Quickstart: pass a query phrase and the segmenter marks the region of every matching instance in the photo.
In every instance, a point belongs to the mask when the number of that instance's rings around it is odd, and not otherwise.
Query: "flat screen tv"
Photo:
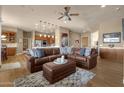
[[[107,33],[103,34],[103,43],[120,43],[121,41],[121,32],[115,32],[113,33]]]

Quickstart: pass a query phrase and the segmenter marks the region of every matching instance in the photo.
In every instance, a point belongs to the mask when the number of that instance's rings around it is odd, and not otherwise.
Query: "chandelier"
[[[40,20],[39,23],[40,24],[35,24],[35,30],[39,32],[40,32],[40,37],[42,37],[42,36],[50,38],[50,37],[54,38],[55,36],[54,37],[55,33],[55,30],[59,27],[57,25],[49,23],[49,22],[44,21]]]

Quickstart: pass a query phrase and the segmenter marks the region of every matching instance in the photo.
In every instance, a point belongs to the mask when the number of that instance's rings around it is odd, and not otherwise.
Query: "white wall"
[[[93,32],[91,34],[91,47],[97,47],[96,44],[98,40],[99,36],[99,32],[97,31]]]

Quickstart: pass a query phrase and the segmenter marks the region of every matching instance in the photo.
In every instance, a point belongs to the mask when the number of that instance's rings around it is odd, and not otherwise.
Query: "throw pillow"
[[[32,49],[29,49],[29,54],[34,57],[35,55]]]
[[[71,47],[67,47],[67,52],[68,54],[72,54],[72,51]]]
[[[85,52],[85,48],[81,48],[80,51],[80,55],[83,56],[84,56]]]
[[[62,51],[64,51],[62,46],[61,48],[60,46],[60,54],[61,54],[65,53]]]
[[[36,49],[32,49],[34,56],[35,57],[37,57],[37,54]]]
[[[75,56],[76,55],[80,55],[80,48],[75,48],[74,51]]]
[[[60,47],[60,54],[67,54],[67,48],[65,47]]]
[[[36,49],[36,56],[39,57],[44,57],[45,56],[44,51],[43,49]]]
[[[84,56],[89,56],[91,53],[91,48],[86,48],[85,51]]]

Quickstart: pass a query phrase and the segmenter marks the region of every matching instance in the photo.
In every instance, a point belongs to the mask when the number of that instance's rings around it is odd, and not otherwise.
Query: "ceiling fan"
[[[64,7],[65,12],[64,13],[60,12],[61,16],[57,19],[59,20],[63,18],[65,22],[66,21],[71,21],[71,16],[79,16],[79,13],[69,13],[69,12],[71,8],[72,7]]]

